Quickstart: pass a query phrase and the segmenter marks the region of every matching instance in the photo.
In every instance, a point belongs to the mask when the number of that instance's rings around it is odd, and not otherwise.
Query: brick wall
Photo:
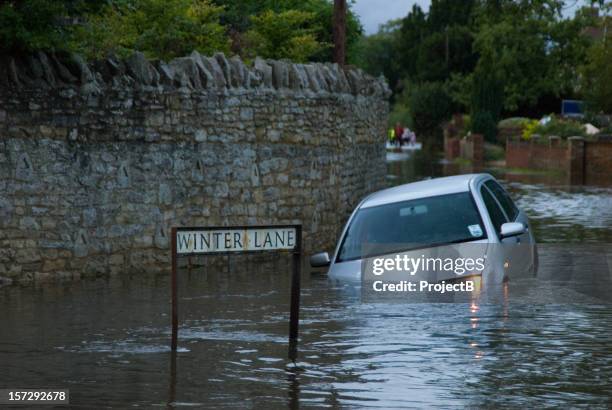
[[[578,137],[572,137],[565,141],[557,137],[549,137],[545,141],[537,140],[524,141],[516,137],[506,139],[506,166],[513,168],[525,168],[547,170],[559,170],[567,173],[571,183],[586,184],[612,183],[612,140],[608,139],[593,141],[588,141]]]
[[[506,166],[512,168],[552,169],[563,169],[568,166],[567,147],[566,143],[557,138],[546,139],[545,141],[537,140],[524,141],[518,138],[508,138],[506,142]]]
[[[604,141],[586,142],[584,151],[585,173],[585,183],[605,183],[612,184],[612,140],[602,140]]]

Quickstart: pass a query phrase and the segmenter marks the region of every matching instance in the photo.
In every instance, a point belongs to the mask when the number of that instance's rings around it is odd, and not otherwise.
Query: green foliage
[[[586,72],[588,78],[582,81],[584,91],[589,90],[593,107],[612,100],[607,87],[597,88],[594,84],[612,84],[604,67],[610,67],[610,61],[596,56],[597,52],[592,49],[591,69],[578,70],[585,60],[590,40],[584,30],[605,19],[594,17],[593,11],[586,8],[579,10],[573,18],[563,17],[562,10],[568,3],[561,0],[433,0],[427,14],[417,5],[396,25],[367,38],[364,42],[367,46],[362,48],[364,54],[359,61],[360,66],[372,73],[384,73],[396,95],[402,92],[402,84],[432,82],[444,83],[454,106],[475,115],[475,126],[493,132],[492,120],[496,123],[500,113],[548,111],[557,98],[581,98],[579,91],[580,80]],[[480,93],[481,73],[495,73],[497,98],[491,100],[492,106],[474,101],[474,95]],[[489,114],[474,114],[485,109]],[[376,54],[385,56],[377,59]]]
[[[497,133],[496,122],[492,115],[490,111],[477,111],[472,114],[472,120],[471,127],[473,133],[478,133],[483,135],[486,141],[492,142],[495,141],[496,133]]]
[[[542,125],[539,120],[528,120],[522,121],[522,138],[527,140],[531,139],[534,135],[547,136],[555,136],[563,138],[567,138],[573,136],[586,136],[586,132],[583,125],[579,122],[571,119],[558,117],[551,114],[549,121]]]
[[[594,113],[612,113],[612,34],[606,40],[595,43],[589,50],[587,62],[581,71],[582,77],[582,87],[585,95],[587,110]]]
[[[215,3],[224,7],[221,17],[221,21],[227,28],[232,40],[232,51],[243,56],[251,57],[254,53],[253,49],[254,43],[252,37],[252,30],[262,31],[255,28],[252,16],[260,16],[269,11],[277,15],[290,11],[298,11],[310,13],[310,18],[299,28],[308,30],[322,47],[308,57],[308,61],[332,61],[332,31],[333,1],[327,0],[214,0]],[[358,44],[362,35],[362,27],[356,15],[349,9],[347,14],[346,25],[347,58],[349,63],[354,62],[358,52]]]
[[[353,62],[368,73],[375,76],[384,75],[392,88],[395,88],[399,80],[401,67],[395,53],[395,46],[398,40],[399,35],[398,28],[401,23],[401,20],[392,20],[381,26],[376,34],[362,37],[357,47],[359,51],[355,52],[357,60]]]
[[[100,58],[112,53],[123,55],[131,54],[135,50],[141,51],[150,58],[168,59],[189,54],[193,50],[208,54],[218,51],[228,51],[229,44],[223,26],[218,22],[222,8],[211,4],[208,0],[133,0],[133,1],[110,4],[104,7],[99,14],[88,14],[86,23],[77,29],[73,38],[73,47],[90,58]]]
[[[497,123],[502,110],[503,98],[503,85],[501,81],[495,73],[490,71],[477,70],[473,77],[472,96],[471,104],[472,112],[472,120],[471,129],[473,132],[482,134],[487,141],[495,141],[497,130]]]
[[[286,58],[303,63],[325,46],[316,40],[313,30],[308,27],[314,16],[311,12],[291,10],[278,13],[268,10],[259,15],[252,17],[252,28],[245,34],[251,46],[249,50],[251,58],[257,55],[267,58],[280,59]]]
[[[509,117],[499,121],[498,125],[498,129],[511,129],[520,128],[524,127],[527,122],[530,121],[529,118],[523,117]]]
[[[587,136],[583,125],[579,122],[571,119],[558,117],[553,115],[547,123],[543,125],[538,123],[534,130],[534,133],[544,136],[557,136],[563,138],[574,136]]]
[[[481,56],[478,67],[483,71],[497,70],[504,79],[505,100],[504,105],[507,110],[515,110],[522,104],[532,105],[536,103],[539,96],[552,90],[552,84],[550,80],[546,58],[546,40],[541,34],[541,22],[536,20],[528,20],[523,24],[517,25],[513,20],[499,22],[495,24],[485,24],[477,34],[474,45],[476,50]]]
[[[300,3],[299,9],[313,13],[313,19],[312,30],[317,40],[320,44],[324,45],[317,53],[312,56],[311,60],[316,61],[332,61],[333,41],[333,1],[327,0],[308,0]],[[357,62],[359,43],[363,33],[363,29],[357,16],[348,8],[346,19],[346,41],[347,63],[351,64]]]
[[[449,94],[453,102],[459,109],[467,111],[470,110],[472,98],[472,89],[474,81],[474,74],[472,73],[467,74],[455,73],[451,73],[450,77],[446,82]]]
[[[400,102],[394,104],[392,109],[389,114],[388,121],[389,127],[394,127],[397,122],[409,128],[414,128],[414,124],[412,118],[410,110],[407,104]]]
[[[475,0],[434,0],[431,4],[429,13],[425,14],[419,6],[414,5],[411,11],[402,21],[396,57],[400,60],[404,75],[412,81],[444,81],[453,73],[467,73],[472,70],[476,61],[476,57],[472,51],[472,11],[475,4]]]
[[[422,83],[409,90],[408,104],[411,114],[413,127],[417,133],[431,134],[438,130],[442,122],[448,120],[452,113],[452,107],[449,96],[446,89],[442,83]]]
[[[537,129],[540,123],[536,120],[527,120],[523,125],[523,127],[521,135],[524,140],[530,140],[533,135],[537,133]]]
[[[65,13],[64,2],[49,0],[24,0],[17,2],[3,2],[0,6],[0,53],[20,53],[38,50],[53,50],[62,47],[67,36],[66,28],[58,22]]]

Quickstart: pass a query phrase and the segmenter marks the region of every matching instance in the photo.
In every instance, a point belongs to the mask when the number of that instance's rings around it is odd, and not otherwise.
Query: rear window
[[[470,192],[430,197],[361,209],[355,215],[342,241],[337,262],[359,259],[382,254],[402,251],[416,248],[471,241],[486,238],[486,234],[480,217]],[[366,244],[369,251],[363,252]]]

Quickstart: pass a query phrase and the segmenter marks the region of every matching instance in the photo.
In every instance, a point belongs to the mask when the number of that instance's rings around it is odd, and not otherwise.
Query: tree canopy
[[[584,98],[591,112],[612,112],[611,43],[610,17],[612,6],[603,0],[592,1],[591,7],[582,7],[573,17],[563,14],[569,2],[560,0],[433,0],[427,12],[415,4],[405,17],[387,22],[374,35],[364,36],[358,17],[348,8],[346,37],[349,64],[357,65],[373,75],[384,74],[394,92],[391,98],[395,106],[394,119],[411,115],[410,122],[423,126],[444,120],[453,111],[463,111],[475,116],[472,126],[484,132],[502,115],[542,116],[559,107],[560,98]],[[0,53],[26,53],[37,50],[76,51],[91,59],[103,58],[110,53],[126,55],[138,50],[153,58],[167,59],[188,54],[195,49],[207,55],[219,51],[239,55],[248,60],[258,55],[265,58],[288,59],[299,62],[332,60],[332,32],[333,0],[7,0],[0,3]],[[429,113],[427,119],[415,118],[418,113]]]
[[[331,61],[332,21],[333,5],[331,0],[108,0],[101,1],[83,0],[15,0],[0,2],[0,53],[25,53],[37,50],[76,51],[96,60],[112,53],[124,55],[137,50],[145,53],[148,57],[167,59],[188,54],[194,50],[208,54],[218,50],[250,58],[256,55],[266,58],[287,58],[297,61]],[[355,59],[355,47],[362,35],[362,28],[356,16],[349,10],[347,18],[347,45],[350,61]]]
[[[406,16],[381,27],[379,32],[361,39],[362,68],[374,75],[383,74],[387,77],[394,92],[393,100],[405,112],[410,112],[411,118],[406,118],[405,122],[418,123],[411,101],[415,93],[421,95],[429,90],[439,95],[441,86],[450,100],[451,110],[468,112],[475,116],[472,126],[488,134],[501,115],[541,115],[550,113],[551,107],[559,108],[561,98],[586,98],[595,111],[609,111],[610,92],[604,84],[610,84],[610,39],[596,38],[585,34],[590,28],[600,33],[611,32],[603,27],[609,19],[609,6],[601,1],[598,9],[583,7],[573,16],[565,16],[563,11],[569,4],[560,0],[432,0],[428,13],[415,4]],[[432,104],[430,112],[445,112]],[[440,84],[433,88],[432,83]]]

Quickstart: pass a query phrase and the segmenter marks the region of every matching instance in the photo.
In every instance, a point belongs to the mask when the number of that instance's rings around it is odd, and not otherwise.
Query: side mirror
[[[526,232],[526,227],[523,223],[517,222],[509,222],[501,225],[500,236],[503,238],[511,237],[520,235]]]
[[[322,267],[329,266],[331,261],[330,260],[329,254],[326,252],[323,252],[312,255],[310,258],[310,263],[311,267]]]

